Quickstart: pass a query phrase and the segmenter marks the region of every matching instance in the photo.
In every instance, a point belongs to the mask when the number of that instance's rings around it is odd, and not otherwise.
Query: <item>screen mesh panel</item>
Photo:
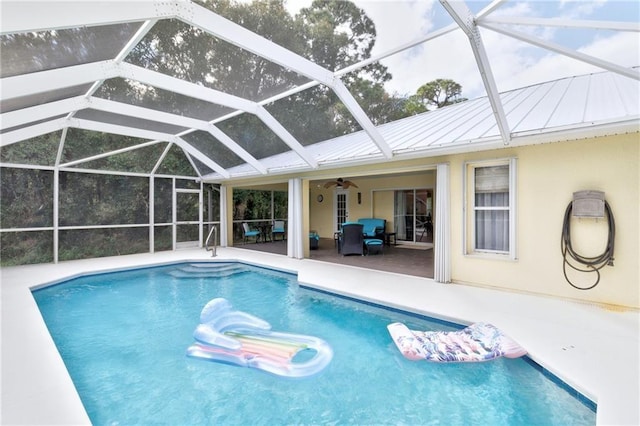
[[[133,224],[142,224],[149,223],[149,178],[140,177],[80,173],[72,172],[60,172],[59,209],[59,221],[61,226],[106,225]]]
[[[53,226],[53,172],[49,170],[44,170],[1,167],[0,172],[0,228],[24,228]]]
[[[54,166],[60,142],[62,131],[50,133],[42,135],[0,148],[0,162],[6,163],[27,164],[46,166]]]
[[[263,100],[288,89],[304,83],[310,80],[275,63],[249,52],[178,20],[160,20],[127,57],[126,61],[133,64],[210,88],[222,91],[236,96],[254,101]]]
[[[130,127],[157,132],[171,134],[176,134],[188,129],[188,128],[171,125],[157,121],[153,121],[109,112],[92,109],[84,109],[76,113],[76,118],[89,120],[123,126]]]
[[[0,112],[4,113],[30,107],[57,101],[73,97],[84,95],[88,92],[92,85],[93,84],[84,84],[47,91],[26,96],[9,99],[3,99],[0,102]]]
[[[210,121],[233,112],[233,109],[165,90],[127,79],[115,78],[104,82],[96,92],[94,96],[110,100],[165,112],[206,121]]]
[[[139,28],[142,23],[126,23],[110,25],[53,30],[47,31],[4,35],[0,37],[0,59],[2,63],[0,70],[0,77],[5,77],[70,66],[115,58]]]

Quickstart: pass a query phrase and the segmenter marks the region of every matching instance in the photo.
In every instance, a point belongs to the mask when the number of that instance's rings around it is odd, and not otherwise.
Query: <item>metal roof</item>
[[[440,0],[452,24],[419,36],[414,41],[340,70],[331,71],[189,0],[112,2],[18,1],[2,0],[2,5],[1,139],[0,148],[61,129],[75,128],[140,138],[139,144],[113,152],[119,153],[162,142],[183,149],[201,177],[216,181],[307,171],[349,165],[572,138],[576,135],[603,135],[638,130],[640,69],[624,67],[513,29],[520,25],[554,26],[640,32],[639,22],[579,21],[494,15],[504,1],[493,1],[474,14],[463,0]],[[462,31],[468,38],[487,96],[396,121],[376,126],[341,80],[344,74],[432,41],[453,31]],[[195,80],[163,68],[162,51],[146,62],[135,61],[130,52],[157,27],[162,21],[198,31],[237,50],[261,58],[283,71],[278,91],[248,94],[240,83],[235,91],[221,91],[210,80]],[[483,28],[595,66],[607,72],[572,77],[499,93],[479,30]],[[314,141],[311,134],[299,139],[269,111],[268,104],[319,85],[332,91],[362,130],[325,141]],[[224,127],[240,114],[250,114],[256,124],[279,140],[268,150],[258,142],[246,141]],[[105,89],[105,80],[141,91],[171,95],[172,103],[145,104],[116,90]],[[77,164],[110,154],[105,153],[73,161]]]
[[[601,136],[640,131],[640,82],[609,72],[604,72],[562,79],[506,92],[500,96],[511,131],[511,145],[522,145],[569,140],[577,138]],[[431,111],[379,126],[378,130],[390,146],[395,158],[420,156],[425,157],[481,149],[505,147],[495,120],[487,96]],[[343,165],[352,161],[373,162],[385,160],[364,132],[358,132],[312,145],[308,149],[320,165]],[[305,164],[289,152],[263,159],[263,163],[269,168],[275,170],[279,167],[305,169]],[[249,176],[254,173],[246,164],[228,169],[232,176]],[[206,178],[215,179],[221,177],[213,174]]]

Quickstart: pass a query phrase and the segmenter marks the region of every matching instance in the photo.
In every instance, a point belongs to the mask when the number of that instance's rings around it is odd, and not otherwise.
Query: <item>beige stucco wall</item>
[[[640,270],[638,266],[640,257],[640,143],[638,133],[613,137],[532,146],[460,155],[449,158],[451,166],[452,279],[457,282],[476,284],[631,307],[640,309]],[[463,173],[465,161],[517,157],[517,257],[515,261],[467,255],[463,255]],[[573,192],[586,189],[603,190],[616,219],[615,266],[602,268],[600,283],[592,290],[584,291],[573,289],[563,277],[560,243],[565,209],[571,200]],[[579,253],[592,256],[600,254],[603,250],[607,239],[607,219],[574,219],[571,224],[574,246]],[[574,274],[569,275],[576,284],[587,288],[596,278],[596,274]]]
[[[322,183],[340,176],[349,176],[360,188],[350,188],[350,218],[369,217],[382,217],[390,221],[386,230],[393,230],[393,190],[407,188],[436,188],[434,167],[440,163],[449,163],[451,176],[451,248],[452,280],[457,283],[493,287],[640,309],[640,134],[634,134],[543,144],[404,161],[394,161],[333,171],[329,176],[325,170],[321,175],[308,174],[303,177],[308,183],[308,223],[303,224],[324,238],[333,238],[333,188],[325,189]],[[477,256],[464,254],[463,221],[463,181],[465,164],[470,161],[517,158],[517,260],[511,260]],[[586,189],[603,190],[613,212],[616,224],[615,263],[602,269],[600,283],[593,290],[583,291],[572,288],[563,276],[560,244],[564,212],[572,197],[573,192]],[[599,255],[606,244],[607,220],[581,219],[571,221],[574,247],[583,255]],[[596,279],[595,274],[571,274],[576,284],[587,286]],[[361,204],[357,204],[357,192],[361,192]],[[321,202],[316,199],[321,193],[325,199]]]

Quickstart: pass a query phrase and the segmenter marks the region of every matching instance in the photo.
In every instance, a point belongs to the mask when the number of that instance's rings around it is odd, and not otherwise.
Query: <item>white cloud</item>
[[[430,18],[434,6],[439,7],[435,0],[408,1],[386,0],[375,1],[369,0],[358,0],[353,2],[363,10],[374,22],[376,26],[377,37],[373,55],[382,53],[411,40],[422,34],[426,34],[434,28]]]
[[[473,98],[485,95],[483,83],[468,39],[459,29],[450,34],[429,42],[419,48],[383,60],[395,78],[387,86],[387,90],[405,94],[413,94],[420,85],[437,78],[451,78],[463,86],[463,96]],[[503,91],[575,75],[603,71],[603,69],[514,39],[488,30],[481,30],[491,69],[499,91]],[[640,38],[634,32],[622,32],[592,31],[588,33],[583,32],[568,41],[578,45],[577,51],[626,67],[640,65]],[[561,44],[567,42],[569,34],[543,28],[530,27],[521,30],[542,39]],[[518,3],[512,7],[499,9],[500,13],[515,16],[545,15],[535,11],[530,3]],[[574,3],[570,12],[568,5],[564,11],[574,16],[592,13],[602,6],[601,0],[583,5]],[[547,7],[553,7],[556,14],[558,4],[554,2]]]
[[[486,95],[483,84],[468,38],[459,30],[412,49],[382,60],[393,75],[393,81],[387,84],[388,91],[406,95],[414,93],[420,85],[437,78],[451,78],[463,86],[463,96],[473,98]],[[596,67],[487,30],[481,30],[482,36],[499,92],[568,76],[603,71]],[[381,53],[435,30],[436,14],[442,17],[442,8],[438,1],[356,0],[356,4],[374,20],[378,35],[373,55]],[[592,32],[586,35],[584,31],[570,40],[582,52],[626,67],[640,65],[640,39],[636,33]],[[554,17],[599,19],[597,14],[608,6],[605,0],[590,1],[538,1],[506,3],[494,11],[491,15]],[[557,28],[519,27],[518,30],[545,40],[561,43],[575,33],[560,32]],[[294,13],[311,4],[311,0],[287,0],[287,6]],[[625,3],[616,3],[618,8]]]

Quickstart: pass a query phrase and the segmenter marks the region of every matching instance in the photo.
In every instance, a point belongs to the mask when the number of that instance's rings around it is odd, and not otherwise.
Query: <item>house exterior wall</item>
[[[482,286],[640,309],[640,133],[473,152],[444,156],[383,163],[337,170],[332,176],[350,176],[360,188],[350,188],[350,218],[381,216],[389,220],[393,213],[393,199],[383,195],[399,188],[436,188],[434,167],[439,163],[450,164],[451,277],[454,283]],[[516,260],[464,253],[464,221],[468,219],[463,209],[465,196],[464,178],[466,163],[509,158],[517,158]],[[589,189],[603,191],[613,213],[616,225],[614,266],[604,266],[599,284],[591,290],[576,290],[566,281],[563,274],[563,259],[560,246],[564,214],[574,192]],[[333,188],[325,189],[322,184],[328,179],[309,174],[304,177],[309,180],[309,228],[318,232],[322,238],[333,238]],[[581,254],[592,256],[600,254],[605,248],[608,227],[606,219],[573,219],[571,225],[573,246]],[[571,273],[572,281],[582,287],[590,286],[596,279],[596,273],[582,274]],[[357,204],[357,192],[362,193],[361,204]],[[323,195],[323,202],[317,202],[317,195]],[[388,223],[387,230],[393,229],[393,223]]]
[[[451,165],[451,237],[452,278],[454,282],[508,289],[636,308],[640,308],[640,184],[640,136],[636,133],[611,137],[521,147],[457,155],[447,158]],[[517,158],[517,260],[500,259],[490,256],[464,254],[464,187],[463,183],[465,164],[469,162],[510,157]],[[606,266],[602,269],[600,282],[595,288],[586,291],[574,289],[564,278],[560,243],[565,210],[572,199],[573,192],[588,189],[604,191],[613,213],[616,226],[614,267]],[[606,219],[574,219],[570,225],[575,249],[581,254],[592,256],[599,255],[605,248],[608,227]],[[596,273],[572,273],[571,280],[583,288],[596,281]]]

